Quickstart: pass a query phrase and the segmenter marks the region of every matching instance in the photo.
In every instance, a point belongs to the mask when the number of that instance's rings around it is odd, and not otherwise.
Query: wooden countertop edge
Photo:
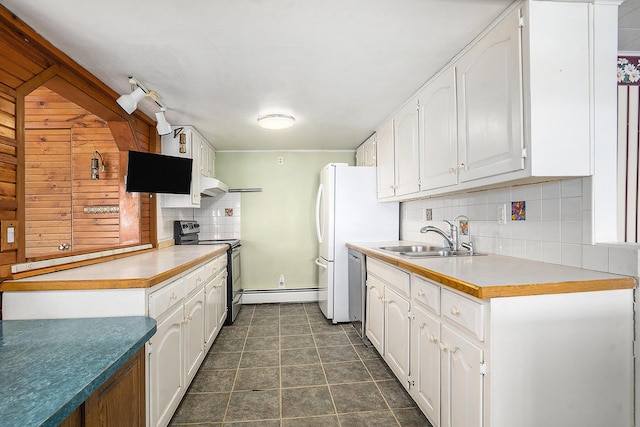
[[[117,289],[128,289],[149,288],[161,283],[202,263],[212,258],[225,252],[227,248],[223,247],[173,268],[165,271],[157,275],[147,278],[112,279],[94,280],[53,281],[49,280],[20,282],[10,280],[3,282],[0,286],[0,291],[49,291],[72,290],[94,290]]]
[[[637,285],[634,277],[623,277],[616,279],[604,279],[581,281],[553,282],[549,283],[494,286],[483,287],[435,272],[407,261],[383,254],[377,251],[355,245],[347,244],[347,247],[354,249],[374,258],[410,272],[437,282],[475,297],[483,299],[506,297],[526,296],[597,291],[611,290],[632,289]]]

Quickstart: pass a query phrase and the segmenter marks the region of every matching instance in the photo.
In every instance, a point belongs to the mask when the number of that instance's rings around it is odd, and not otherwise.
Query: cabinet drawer
[[[180,278],[156,291],[150,293],[148,297],[149,305],[149,316],[157,319],[174,305],[179,302],[184,298],[185,294],[184,279]]]
[[[408,273],[386,264],[371,258],[367,258],[367,272],[374,275],[402,293],[409,298],[410,295],[410,277]]]
[[[444,289],[442,291],[442,315],[469,331],[481,341],[484,341],[484,318],[485,306],[482,304]]]
[[[436,314],[440,314],[440,286],[437,285],[425,279],[416,276],[412,276],[411,283],[411,296],[412,300],[432,310]]]
[[[205,270],[205,266],[201,266],[195,270],[185,276],[185,295],[191,294],[195,289],[204,284],[206,276]]]
[[[226,254],[219,256],[205,264],[205,270],[206,280],[209,280],[214,277],[222,270],[226,267],[227,263],[227,259]]]

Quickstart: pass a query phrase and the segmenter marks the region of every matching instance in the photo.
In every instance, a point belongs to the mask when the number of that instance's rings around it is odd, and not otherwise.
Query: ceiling
[[[195,0],[185,2],[170,0],[113,0],[102,2],[79,0],[0,0],[2,4],[60,49],[116,91],[123,94],[130,91],[127,76],[132,75],[148,88],[158,92],[161,102],[168,107],[166,118],[173,125],[194,125],[219,150],[330,150],[353,149],[365,139],[427,80],[511,4],[512,0]],[[640,51],[640,0],[628,0],[620,7],[620,46],[629,51]],[[281,113],[294,115],[297,121],[293,128],[281,131],[263,130],[256,125],[257,117],[269,113]],[[153,118],[158,106],[147,98],[139,103],[139,109]]]

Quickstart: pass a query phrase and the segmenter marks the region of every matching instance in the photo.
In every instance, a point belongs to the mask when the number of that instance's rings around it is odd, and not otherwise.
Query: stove
[[[227,256],[227,316],[225,324],[229,325],[232,324],[241,308],[242,289],[240,256],[241,252],[241,241],[238,239],[223,239],[199,240],[200,225],[196,221],[190,220],[176,220],[174,223],[174,239],[176,245],[215,245],[224,244],[228,245]]]

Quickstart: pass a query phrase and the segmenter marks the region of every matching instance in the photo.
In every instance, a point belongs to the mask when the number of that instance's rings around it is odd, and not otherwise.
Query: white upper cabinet
[[[395,196],[395,152],[394,143],[393,120],[390,120],[379,128],[376,133],[377,135],[377,143],[376,147],[377,153],[377,175],[378,197],[380,199],[390,198]]]
[[[419,110],[419,125],[421,145],[420,160],[421,189],[431,189],[454,185],[458,183],[458,141],[457,134],[455,76],[455,67],[449,67],[418,94]]]
[[[456,77],[458,116],[459,177],[462,182],[523,169],[522,101],[520,43],[519,11],[515,11],[504,19],[459,59],[456,65]]]
[[[395,157],[396,196],[402,196],[416,193],[420,190],[419,155],[418,116],[417,100],[412,100],[396,114],[393,121],[394,125]]]
[[[356,166],[376,166],[376,134],[373,134],[358,147],[356,153]]]
[[[193,159],[191,189],[189,195],[177,194],[162,194],[162,207],[169,208],[200,208],[201,199],[200,176],[214,177],[215,154],[215,150],[201,134],[196,129],[191,126],[181,126],[181,132],[174,137],[174,133],[162,136],[161,140],[162,144],[162,153],[171,156],[184,157]],[[184,144],[180,144],[180,134],[184,134]]]
[[[378,170],[378,199],[392,199],[418,193],[420,188],[419,155],[418,112],[417,101],[413,100],[404,107],[389,121],[377,130],[377,154],[376,158]]]
[[[589,7],[587,3],[526,0],[515,5],[429,81],[417,94],[418,115],[412,110],[417,104],[412,100],[378,131],[379,199],[396,201],[468,190],[474,188],[563,177],[587,176],[592,173],[591,98],[590,56],[592,52]],[[387,132],[390,125],[394,135],[381,138],[381,132]]]

